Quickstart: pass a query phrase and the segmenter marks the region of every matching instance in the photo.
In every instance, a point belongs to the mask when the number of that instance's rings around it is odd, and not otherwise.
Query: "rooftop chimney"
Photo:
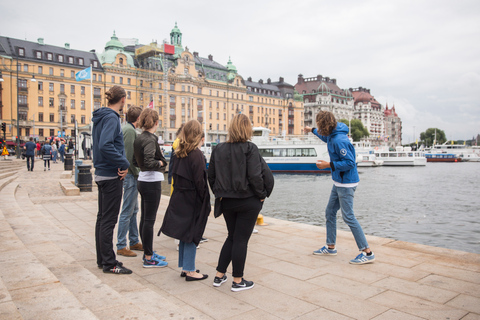
[[[322,81],[322,75],[317,75],[317,81]]]
[[[263,84],[263,79],[260,79],[259,82],[261,84]]]
[[[91,53],[95,53],[96,52],[95,49],[91,49],[90,51]]]
[[[325,77],[325,82],[328,82],[326,83],[330,82],[330,78],[329,77]]]
[[[333,84],[336,84],[336,79],[332,79]]]
[[[213,61],[213,57],[210,53],[210,55],[208,55],[208,59],[211,61]]]
[[[252,77],[248,77],[247,80],[248,81],[252,82],[250,81],[252,81]]]
[[[284,82],[284,78],[283,77],[279,77],[279,82],[282,83]]]
[[[299,74],[298,77],[298,81],[297,81],[299,84],[304,83],[303,75],[301,74]]]
[[[65,43],[65,47],[66,49],[70,49],[70,44],[69,43]]]
[[[271,79],[269,77],[267,80],[267,84],[271,84]]]
[[[193,52],[194,57],[198,57],[198,52]]]
[[[38,44],[43,45],[44,45],[44,38],[38,38]]]

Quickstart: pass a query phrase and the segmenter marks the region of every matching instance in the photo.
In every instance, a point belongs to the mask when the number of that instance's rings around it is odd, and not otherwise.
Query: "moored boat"
[[[383,150],[375,150],[375,155],[377,160],[383,160],[383,166],[425,166],[427,161],[424,152],[418,151],[412,151],[411,147],[404,147],[398,146],[395,151],[391,151],[387,149]]]
[[[428,163],[429,162],[460,162],[463,160],[455,154],[451,153],[427,153],[425,155]]]

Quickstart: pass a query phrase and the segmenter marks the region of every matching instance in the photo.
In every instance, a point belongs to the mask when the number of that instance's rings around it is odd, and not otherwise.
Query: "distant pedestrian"
[[[75,149],[75,146],[72,138],[70,138],[68,145],[68,153],[69,153],[73,154]]]
[[[60,156],[60,159],[63,164],[64,160],[65,150],[65,145],[63,141],[60,142],[60,147],[58,148],[58,152]]]
[[[160,232],[172,238],[180,240],[178,265],[182,270],[181,276],[185,276],[186,281],[202,280],[208,278],[208,275],[199,273],[196,269],[195,264],[196,250],[204,232],[209,214],[211,210],[210,198],[207,180],[206,163],[203,155],[199,148],[202,143],[202,126],[197,120],[190,120],[184,126],[179,140],[179,144],[172,156],[174,159],[173,164],[170,168],[175,185],[164,218]]]
[[[138,190],[141,196],[141,205],[140,234],[144,249],[143,267],[163,267],[167,266],[166,257],[156,254],[153,250],[153,245],[154,227],[161,196],[161,183],[164,179],[164,174],[167,163],[161,151],[157,142],[158,138],[155,134],[159,124],[159,116],[157,111],[149,108],[145,108],[140,115],[138,122],[138,127],[144,130],[135,140],[134,145],[134,162],[140,169],[138,180]]]
[[[92,120],[94,124],[92,137],[94,150],[94,157],[93,162],[95,169],[95,181],[98,187],[98,211],[95,232],[95,238],[97,257],[97,264],[105,273],[122,274],[132,274],[131,270],[124,267],[122,263],[116,260],[115,253],[113,249],[113,232],[118,218],[122,197],[123,180],[127,174],[130,164],[126,158],[119,114],[122,111],[125,104],[126,94],[125,90],[119,86],[112,86],[105,94],[108,101],[108,106],[98,109],[94,111]]]
[[[142,108],[135,106],[131,106],[127,112],[127,123],[122,126],[122,130],[126,157],[130,164],[128,171],[123,183],[124,192],[123,195],[123,204],[118,223],[117,244],[117,255],[121,255],[129,257],[134,257],[138,255],[131,250],[136,250],[143,251],[142,243],[139,242],[139,235],[137,223],[138,201],[138,197],[137,180],[140,169],[134,165],[134,143],[137,136],[136,129]],[[129,249],[127,246],[127,232],[129,239]],[[82,145],[85,146],[85,138]]]
[[[37,158],[41,158],[40,149],[41,151],[41,145],[39,141],[37,141],[36,146],[36,154]]]
[[[213,285],[217,287],[227,281],[226,271],[231,261],[233,269],[232,273],[233,279],[231,291],[240,291],[253,288],[254,282],[243,279],[246,259],[248,242],[252,234],[258,215],[262,208],[265,198],[271,194],[274,184],[273,175],[260,154],[256,145],[249,141],[253,134],[252,126],[249,118],[242,113],[234,116],[230,124],[227,141],[216,146],[211,155],[208,172],[208,179],[212,190],[215,195],[215,217],[223,213],[228,232],[228,236],[224,243],[220,253]]]
[[[34,138],[30,137],[28,142],[25,144],[24,148],[26,151],[26,156],[27,170],[29,171],[33,171],[34,165],[34,161],[36,149],[36,145],[33,141],[33,139]]]
[[[305,132],[311,132],[327,143],[328,150],[330,158],[330,162],[319,160],[316,165],[320,170],[330,168],[332,172],[332,177],[334,184],[331,191],[330,198],[325,211],[326,223],[326,245],[312,253],[316,255],[337,255],[336,242],[336,219],[337,211],[341,209],[343,219],[350,228],[359,250],[362,252],[349,262],[352,264],[361,264],[372,263],[375,259],[375,255],[370,249],[363,231],[354,214],[353,207],[354,194],[359,182],[359,177],[357,172],[355,150],[348,138],[348,127],[341,122],[337,122],[333,113],[325,111],[320,111],[316,117],[316,123],[318,128],[305,127]]]
[[[52,153],[52,157],[53,163],[57,163],[57,156],[58,152],[57,147],[55,142],[54,141],[51,143]]]
[[[52,149],[47,139],[41,149],[41,151],[42,157],[44,161],[44,171],[46,171],[47,169],[47,163],[48,165],[48,170],[51,170],[50,169],[50,161],[52,158]]]

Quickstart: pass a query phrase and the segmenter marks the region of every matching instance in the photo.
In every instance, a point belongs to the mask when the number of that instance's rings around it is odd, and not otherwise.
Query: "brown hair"
[[[126,93],[124,89],[121,87],[116,85],[112,87],[105,93],[105,94],[108,101],[108,105],[112,105],[117,103],[124,97],[126,97]]]
[[[153,109],[149,108],[144,108],[139,117],[138,123],[138,127],[145,129],[143,130],[148,130],[154,127],[156,123],[159,119],[159,115],[157,111]]]
[[[202,139],[202,133],[203,133],[201,125],[197,120],[189,120],[184,126],[181,134],[179,138],[179,144],[175,151],[175,153],[179,158],[183,158],[187,157],[189,153],[197,148],[199,144]]]
[[[336,127],[337,126],[337,122],[333,113],[326,111],[321,111],[317,114],[316,119],[316,121],[318,129],[319,134],[326,136],[330,135]]]
[[[127,121],[131,123],[132,123],[136,122],[142,111],[142,108],[136,106],[132,106],[128,109],[127,114]]]
[[[253,132],[252,126],[250,121],[248,117],[244,114],[238,114],[233,117],[228,130],[228,137],[227,142],[230,143],[242,142],[246,142],[252,138]]]

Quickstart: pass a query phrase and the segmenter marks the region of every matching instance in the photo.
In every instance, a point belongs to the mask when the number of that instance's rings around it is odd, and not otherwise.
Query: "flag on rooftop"
[[[80,71],[75,74],[76,78],[76,81],[80,81],[88,79],[92,78],[91,77],[91,67],[89,67]]]

